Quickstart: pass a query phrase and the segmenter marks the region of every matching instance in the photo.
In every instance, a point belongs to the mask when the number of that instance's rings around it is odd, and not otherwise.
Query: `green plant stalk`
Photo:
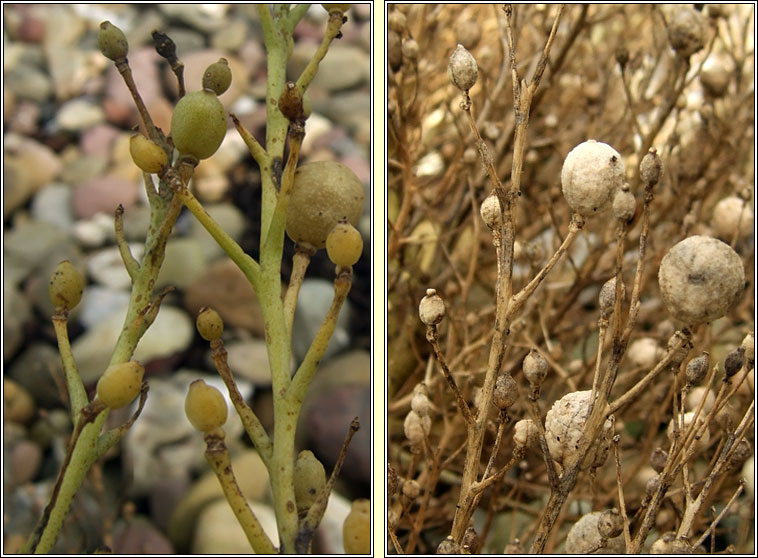
[[[323,59],[328,51],[331,42],[339,35],[341,27],[343,23],[343,14],[338,11],[333,11],[329,13],[329,18],[326,30],[321,42],[315,53],[298,79],[296,84],[301,94],[304,94],[308,86],[312,81],[316,75],[320,63]]]
[[[307,268],[310,262],[311,254],[305,251],[300,247],[296,245],[295,252],[293,256],[292,270],[290,276],[289,284],[285,296],[284,303],[285,321],[288,337],[291,338],[295,310],[300,288],[304,279]]]
[[[71,348],[67,330],[67,316],[63,313],[56,312],[53,316],[53,323],[57,339],[59,349],[59,353],[61,357],[70,401],[72,422],[74,424],[78,423],[82,408],[89,402],[88,397],[77,368]]]

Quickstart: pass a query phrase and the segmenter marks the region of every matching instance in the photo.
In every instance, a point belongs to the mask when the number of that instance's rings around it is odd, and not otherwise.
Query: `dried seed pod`
[[[513,434],[513,440],[516,447],[526,448],[535,447],[539,442],[539,438],[540,434],[539,429],[532,419],[521,419],[514,425]]]
[[[518,398],[518,388],[516,383],[510,374],[505,373],[498,376],[494,389],[492,401],[495,406],[502,410],[504,410],[512,406]]]
[[[387,19],[387,25],[389,29],[398,33],[402,35],[407,27],[407,23],[405,14],[397,10],[393,10],[388,14]]]
[[[207,67],[203,75],[202,82],[203,89],[208,89],[213,91],[219,96],[228,89],[232,80],[232,76],[228,61],[224,58],[220,58],[218,61]]]
[[[693,554],[693,549],[691,543],[687,539],[683,538],[678,538],[672,541],[671,552],[673,554]]]
[[[445,308],[444,301],[437,294],[435,289],[427,289],[425,298],[424,296],[419,305],[419,315],[422,322],[428,326],[436,325],[441,322],[445,315]]]
[[[672,544],[675,538],[675,533],[671,532],[667,532],[660,538],[653,543],[650,549],[650,554],[672,554],[673,545]]]
[[[468,50],[459,43],[450,57],[448,67],[448,75],[451,81],[457,88],[463,92],[467,92],[476,83],[478,76],[478,71],[477,64],[475,59]]]
[[[692,236],[681,241],[672,247],[661,261],[658,276],[660,290],[664,304],[671,315],[689,325],[712,321],[725,315],[736,302],[743,291],[745,279],[742,260],[730,246],[716,239],[704,236]]]
[[[710,366],[709,359],[709,352],[704,351],[701,355],[691,360],[687,365],[685,374],[688,383],[693,385],[701,383],[706,375]]]
[[[613,277],[605,282],[601,288],[599,295],[599,301],[601,312],[607,315],[611,315],[615,307],[616,295],[616,277]],[[625,297],[625,287],[622,281],[621,291],[622,301]]]
[[[645,490],[647,497],[652,498],[657,491],[660,485],[660,476],[661,475],[657,474],[652,476],[647,480]]]
[[[663,355],[662,349],[658,346],[658,342],[653,337],[644,337],[634,341],[630,346],[627,353],[630,361],[636,366],[649,369],[653,368],[658,361]]]
[[[402,66],[403,61],[402,48],[402,40],[400,34],[393,30],[389,30],[387,38],[387,52],[389,65],[392,71],[398,71]]]
[[[415,500],[420,494],[421,490],[418,481],[412,479],[408,479],[403,482],[402,492],[405,497],[411,500]]]
[[[744,361],[745,347],[740,346],[729,352],[725,358],[724,365],[725,374],[727,377],[731,377],[738,373],[742,368]]]
[[[461,554],[461,545],[456,542],[450,534],[437,546],[436,554]]]
[[[207,307],[200,308],[200,310],[196,319],[196,327],[203,340],[210,341],[220,338],[223,333],[224,326],[223,321],[219,314],[214,309]]]
[[[614,195],[612,206],[612,210],[615,218],[624,221],[629,221],[634,217],[636,209],[636,201],[634,195],[628,191],[620,190]]]
[[[431,429],[431,418],[426,415],[421,415],[412,409],[406,416],[404,423],[404,432],[406,437],[413,446],[423,444],[424,439],[427,437]]]
[[[742,466],[745,461],[754,454],[753,449],[750,443],[747,439],[743,438],[737,444],[728,460],[728,468],[733,469]]]
[[[510,555],[520,555],[524,554],[524,549],[519,538],[515,538],[505,546],[503,554]]]
[[[524,374],[533,389],[539,388],[549,372],[549,365],[545,357],[533,347],[523,360],[522,366]]]
[[[469,50],[475,48],[480,41],[482,32],[481,27],[478,21],[470,19],[460,19],[455,26],[455,31],[457,42]]]
[[[624,520],[617,508],[612,508],[602,512],[598,520],[598,530],[602,538],[612,538],[617,537],[622,534],[624,526]]]
[[[503,216],[502,215],[499,199],[493,192],[481,203],[480,212],[481,216],[487,226],[493,230],[499,230],[502,223]]]
[[[730,242],[735,235],[739,238],[747,237],[753,233],[754,217],[752,209],[746,201],[737,196],[729,196],[719,201],[714,208],[711,223],[712,228],[718,237],[726,242]]]
[[[640,177],[642,180],[643,184],[652,186],[658,183],[662,170],[662,162],[655,149],[651,148],[649,152],[644,156],[640,164]]]
[[[402,43],[402,53],[405,58],[414,62],[418,59],[419,51],[419,47],[417,41],[411,38],[407,38]]]
[[[623,553],[625,547],[623,537],[607,538],[605,545],[600,546],[602,541],[599,529],[599,522],[603,512],[596,511],[582,516],[570,529],[566,539],[565,548],[565,552],[569,554],[619,554]]]
[[[413,394],[411,401],[411,409],[422,416],[428,416],[430,413],[432,405],[429,399],[427,389],[425,383],[419,383],[414,387]]]
[[[710,433],[708,428],[702,429],[702,426],[704,422],[704,413],[701,411],[700,415],[697,421],[697,427],[700,432],[700,438],[694,438],[691,444],[696,454],[706,449],[710,441]],[[683,426],[679,429],[682,431],[686,431],[693,421],[695,413],[693,412],[685,412],[683,419]],[[670,441],[673,441],[674,429],[674,420],[678,421],[678,417],[674,417],[669,423],[667,430],[667,436]]]
[[[300,90],[294,82],[289,81],[285,85],[280,96],[277,104],[283,116],[291,122],[296,121],[303,121],[306,117],[304,105],[304,97]]]
[[[595,140],[588,140],[574,147],[565,158],[561,173],[561,181],[563,194],[570,207],[576,212],[586,217],[602,212],[610,207],[614,196],[625,180],[624,164],[619,153],[609,145]]]
[[[658,446],[650,455],[650,464],[653,469],[659,474],[664,469],[668,456],[667,452]]]
[[[705,27],[702,15],[689,6],[679,5],[669,15],[669,19],[667,23],[668,36],[669,42],[673,49],[682,57],[687,58],[702,48],[705,43]]]
[[[469,526],[466,530],[461,541],[461,545],[470,549],[475,549],[478,545],[478,534],[473,526]]]
[[[132,402],[140,392],[145,369],[141,364],[135,361],[129,361],[124,363],[115,364],[108,367],[97,383],[97,397],[108,407],[112,409],[120,409]]]
[[[715,403],[715,395],[713,391],[704,386],[698,386],[691,390],[687,395],[684,404],[686,411],[695,411],[700,404],[701,400],[705,399],[701,413],[702,416],[709,412],[713,407]]]
[[[128,42],[122,30],[108,21],[101,22],[97,38],[98,47],[104,56],[114,61],[127,57],[129,47]]]
[[[79,303],[83,294],[84,282],[84,278],[69,260],[62,260],[56,267],[49,281],[49,298],[54,308],[60,308],[68,311],[76,307]]]

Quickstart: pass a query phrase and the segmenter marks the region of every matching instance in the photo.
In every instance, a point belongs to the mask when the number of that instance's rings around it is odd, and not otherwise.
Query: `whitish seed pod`
[[[450,534],[437,546],[436,554],[462,554],[461,545],[456,542]]]
[[[406,437],[413,446],[421,445],[431,430],[431,418],[427,415],[421,415],[412,409],[406,416],[404,423],[404,432]]]
[[[625,544],[622,537],[608,538],[605,545],[601,545],[601,537],[598,526],[602,513],[598,511],[583,515],[570,529],[566,539],[565,548],[565,552],[569,554],[620,554],[624,552]]]
[[[650,459],[650,464],[653,469],[659,474],[664,468],[668,458],[668,455],[666,451],[659,447],[651,452]]]
[[[476,61],[472,54],[464,47],[459,43],[449,59],[448,70],[448,75],[450,80],[457,88],[463,92],[469,91],[477,81],[478,75],[478,70]]]
[[[530,384],[534,388],[539,388],[549,372],[549,365],[545,357],[533,347],[523,360],[522,366],[524,374]]]
[[[703,236],[692,236],[681,241],[672,247],[661,261],[658,276],[660,290],[664,304],[671,315],[689,325],[712,321],[725,315],[737,301],[743,291],[745,279],[742,260],[730,246],[716,239]]]
[[[299,452],[295,462],[293,476],[295,496],[298,511],[303,511],[307,510],[312,506],[321,490],[326,486],[326,473],[323,465],[310,450],[303,450]]]
[[[493,230],[499,230],[502,223],[502,214],[499,199],[494,193],[488,196],[481,204],[480,211],[481,216],[487,226]]]
[[[647,480],[645,490],[648,498],[652,498],[657,491],[660,485],[660,476],[661,475],[657,474],[652,476]]]
[[[84,285],[84,278],[73,265],[69,260],[62,260],[56,267],[49,281],[49,298],[54,308],[60,308],[69,311],[78,305],[82,297]]]
[[[753,332],[749,332],[742,341],[742,345],[745,349],[745,368],[749,370],[753,369],[754,365],[754,336]]]
[[[503,373],[497,377],[494,389],[492,402],[499,409],[504,410],[512,406],[518,398],[518,388],[516,382],[509,373]]]
[[[128,42],[123,32],[109,21],[105,21],[101,23],[97,38],[98,47],[104,56],[114,61],[127,57],[129,47]]]
[[[208,158],[216,152],[225,137],[227,129],[225,111],[215,92],[203,90],[189,93],[180,99],[173,111],[171,123],[171,135],[174,145],[180,153],[191,155],[200,160]]]
[[[402,47],[402,53],[404,57],[412,61],[416,61],[418,59],[419,49],[418,42],[411,38],[403,40]]]
[[[407,25],[406,15],[397,10],[392,10],[387,17],[387,25],[389,29],[398,33],[402,35],[406,29]]]
[[[728,468],[733,469],[742,466],[747,459],[753,455],[753,449],[749,441],[743,438],[737,444],[728,460]]]
[[[429,399],[427,389],[425,383],[419,383],[414,388],[411,403],[411,409],[422,416],[426,416],[430,415],[432,405]]]
[[[662,172],[662,162],[655,149],[653,147],[643,158],[640,164],[640,177],[644,185],[654,185],[658,183]]]
[[[704,351],[701,355],[691,360],[687,365],[685,374],[688,382],[689,383],[694,385],[702,382],[706,375],[710,366],[709,357],[709,352]]]
[[[745,491],[749,499],[753,500],[755,494],[754,489],[755,478],[754,469],[754,457],[750,457],[745,463],[742,470],[742,477],[745,481]]]
[[[402,492],[405,497],[411,500],[415,500],[420,494],[421,489],[419,484],[417,480],[412,479],[408,479],[403,482]]]
[[[130,154],[135,164],[143,171],[149,173],[158,173],[164,168],[168,161],[166,153],[159,145],[141,134],[136,134],[130,137]]]
[[[653,543],[650,549],[650,554],[673,554],[673,546],[672,544],[675,539],[675,533],[671,532],[667,532],[660,538]]]
[[[207,341],[211,341],[219,338],[222,336],[224,327],[223,321],[219,314],[214,309],[207,307],[202,307],[199,312],[196,321],[196,327],[202,338]]]
[[[225,58],[220,58],[218,61],[207,67],[203,75],[202,82],[203,89],[207,89],[216,93],[216,95],[220,95],[228,89],[232,80],[232,74],[228,62]]]
[[[358,499],[352,502],[350,513],[346,516],[343,525],[343,545],[345,553],[349,555],[362,554],[370,554],[371,550],[371,541],[370,500],[366,499]]]
[[[507,555],[520,555],[524,554],[524,550],[523,546],[518,538],[514,539],[506,545],[503,553]]]
[[[584,440],[582,431],[588,416],[591,396],[591,390],[570,393],[554,403],[547,415],[545,421],[546,439],[551,456],[561,464],[565,464],[574,458]],[[584,470],[601,462],[606,458],[610,447],[613,424],[611,420],[606,419],[601,434],[596,441],[588,450],[581,467]]]
[[[706,449],[710,441],[710,433],[708,428],[702,429],[705,414],[701,411],[700,415],[697,421],[697,428],[700,433],[700,438],[693,439],[692,446],[696,454]],[[694,419],[695,412],[685,412],[683,419],[683,426],[679,424],[680,435],[688,429],[692,423]],[[679,417],[674,417],[669,423],[667,430],[667,436],[670,441],[673,441],[674,431],[674,420],[679,420]]]
[[[740,371],[744,363],[744,359],[745,347],[740,346],[729,352],[725,358],[724,365],[725,373],[727,377],[732,377]]]
[[[425,298],[424,296],[419,305],[419,315],[422,322],[428,326],[435,325],[441,322],[445,315],[445,306],[443,300],[437,294],[435,289],[427,289]]]
[[[112,409],[119,409],[126,406],[136,398],[140,391],[145,370],[141,364],[135,361],[130,361],[123,363],[115,364],[108,367],[97,383],[97,397],[108,407]]]
[[[653,368],[658,361],[663,355],[663,350],[658,346],[658,342],[653,338],[649,337],[645,337],[636,340],[629,346],[628,355],[631,362],[636,366],[643,368]]]
[[[675,8],[670,12],[667,24],[668,36],[669,42],[673,49],[681,56],[686,58],[703,48],[705,41],[705,25],[702,15],[690,6],[680,5]]]
[[[681,554],[693,554],[693,549],[691,543],[687,539],[683,538],[676,538],[672,543],[671,550],[672,554],[678,555]]]
[[[707,94],[717,98],[724,96],[728,89],[733,70],[731,60],[728,56],[710,55],[699,75],[699,79],[704,89]]]
[[[711,223],[712,228],[718,237],[726,242],[730,242],[735,235],[739,238],[746,237],[753,233],[754,218],[753,211],[749,204],[742,199],[736,196],[729,196],[719,201],[714,208]]]
[[[615,307],[616,293],[616,277],[613,277],[605,282],[601,288],[599,295],[599,301],[601,312],[607,315],[611,315]],[[625,288],[622,281],[621,290],[622,301],[625,297]]]
[[[703,403],[703,407],[700,415],[703,416],[711,410],[715,403],[715,395],[713,391],[704,386],[698,386],[691,390],[686,396],[684,405],[686,411],[696,411],[702,399]]]
[[[203,432],[207,432],[223,426],[227,420],[228,410],[224,397],[218,389],[205,383],[201,378],[191,383],[185,401],[185,414],[195,429]]]
[[[623,533],[624,523],[623,518],[618,509],[612,508],[602,512],[598,520],[598,530],[601,536],[608,539],[617,537]]]
[[[595,140],[588,140],[574,147],[565,158],[561,174],[562,191],[567,202],[574,211],[586,217],[602,212],[609,208],[615,195],[625,180],[624,164],[619,153],[609,145]]]
[[[539,438],[540,434],[539,429],[532,419],[523,419],[514,424],[513,437],[514,444],[516,447],[529,448],[535,447],[539,442]]]
[[[624,221],[629,221],[634,217],[636,209],[636,201],[634,195],[629,191],[619,190],[615,195],[613,199],[612,210],[615,218]]]
[[[326,248],[328,257],[335,265],[343,267],[349,267],[355,264],[359,260],[363,250],[363,240],[359,231],[351,224],[346,221],[339,221],[331,230],[327,236],[326,241]]]

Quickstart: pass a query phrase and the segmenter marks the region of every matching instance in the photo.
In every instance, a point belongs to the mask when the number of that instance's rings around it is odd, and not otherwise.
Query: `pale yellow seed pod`
[[[223,321],[219,314],[214,309],[207,307],[203,307],[199,312],[196,321],[196,327],[201,336],[207,341],[211,341],[220,338],[223,333],[224,326]]]
[[[362,253],[363,247],[363,241],[360,232],[351,224],[345,221],[341,221],[334,226],[326,237],[326,246],[327,254],[331,261],[336,265],[344,267],[349,267],[355,264],[359,259]]]
[[[135,360],[123,363],[115,364],[108,367],[97,383],[97,398],[103,402],[107,408],[116,409],[124,407],[132,402],[140,392],[145,368]]]
[[[140,134],[135,134],[130,139],[130,154],[135,164],[143,171],[149,173],[158,173],[164,168],[168,161],[166,153],[160,146],[151,140]]]
[[[84,286],[84,279],[82,276],[69,260],[62,260],[56,267],[49,281],[49,297],[53,307],[70,310],[77,306],[81,299]]]
[[[185,402],[185,412],[193,427],[203,432],[207,432],[223,426],[227,419],[228,411],[226,401],[219,390],[205,383],[201,378],[191,383]]]
[[[358,499],[353,502],[350,511],[343,524],[343,545],[346,554],[369,554],[371,550],[370,500],[366,499]]]
[[[299,453],[295,462],[294,471],[294,486],[296,503],[298,511],[303,511],[308,509],[312,506],[320,492],[326,484],[326,476],[325,469],[323,465],[310,450],[302,450]]]

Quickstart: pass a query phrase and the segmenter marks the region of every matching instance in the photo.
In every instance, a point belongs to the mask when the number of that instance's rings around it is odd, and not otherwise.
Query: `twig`
[[[474,419],[469,408],[468,404],[463,397],[446,363],[446,360],[440,349],[438,341],[438,332],[435,325],[428,325],[426,336],[427,340],[431,345],[435,355],[440,365],[441,370],[456,399],[460,411],[463,417],[469,425],[474,424]]]

